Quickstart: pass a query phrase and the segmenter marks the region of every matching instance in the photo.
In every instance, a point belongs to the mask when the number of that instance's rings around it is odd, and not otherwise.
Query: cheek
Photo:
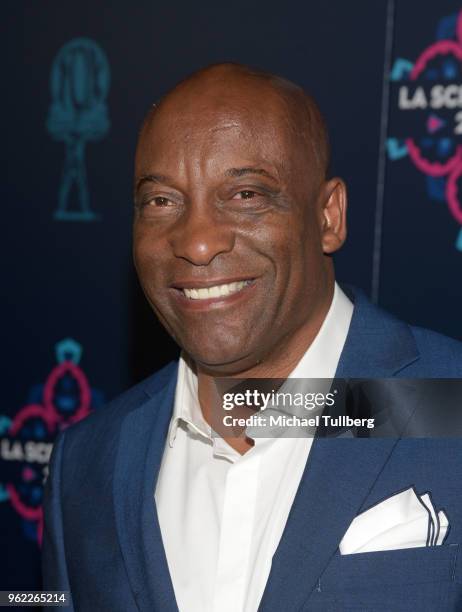
[[[322,249],[320,237],[317,226],[311,218],[304,218],[300,216],[281,219],[278,231],[273,233],[272,239],[268,244],[272,256],[279,269],[285,269],[290,271],[291,275],[298,273],[303,273],[306,269],[311,267],[322,253]]]
[[[151,300],[156,297],[156,289],[165,284],[163,281],[165,277],[167,261],[165,255],[167,249],[162,247],[162,242],[155,236],[146,232],[134,232],[133,258],[140,282],[144,289],[148,294]]]
[[[317,288],[324,265],[324,258],[318,225],[311,215],[307,214],[305,218],[291,219],[286,228],[284,239],[275,247],[275,254],[277,258],[280,281],[285,287],[280,296],[288,308],[287,300],[292,304],[299,301],[308,299]]]

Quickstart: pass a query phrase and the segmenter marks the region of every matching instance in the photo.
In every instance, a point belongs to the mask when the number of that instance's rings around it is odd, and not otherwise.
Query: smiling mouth
[[[253,278],[252,280],[246,280],[216,285],[208,287],[186,288],[181,288],[180,290],[187,299],[194,300],[207,300],[226,297],[239,292],[253,282]]]

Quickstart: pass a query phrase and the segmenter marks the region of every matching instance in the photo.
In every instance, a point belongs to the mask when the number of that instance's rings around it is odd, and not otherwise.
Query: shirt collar
[[[180,356],[178,370],[178,375],[173,412],[169,432],[169,444],[172,448],[174,442],[179,424],[182,422],[186,424],[190,430],[199,435],[206,438],[211,439],[211,428],[204,419],[198,400],[198,385],[195,365],[186,353],[182,352]]]
[[[192,432],[210,442],[213,448],[213,454],[233,462],[241,455],[220,437],[212,435],[212,429],[204,419],[198,398],[198,387],[195,363],[182,351],[179,361],[178,377],[174,405],[173,413],[168,434],[169,446],[173,448],[178,428],[182,423]]]

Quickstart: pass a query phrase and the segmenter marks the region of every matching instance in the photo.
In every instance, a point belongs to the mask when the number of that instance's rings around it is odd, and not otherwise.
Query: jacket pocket
[[[342,556],[338,554],[332,559],[303,609],[308,612],[414,612],[421,610],[436,612],[454,612],[462,609],[462,572],[457,569],[460,545],[443,545],[435,547],[428,547],[347,555]]]
[[[456,544],[431,547],[426,547],[345,555],[338,554],[332,559],[321,578],[318,586],[322,591],[329,590],[349,590],[367,587],[371,588],[380,587],[385,585],[426,584],[437,582],[462,582],[457,566],[457,562],[460,546]]]

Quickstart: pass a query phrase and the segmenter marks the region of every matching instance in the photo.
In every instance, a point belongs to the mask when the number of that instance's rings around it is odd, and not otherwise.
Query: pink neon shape
[[[462,61],[462,47],[457,42],[449,40],[442,40],[431,45],[426,49],[421,54],[414,65],[410,73],[411,80],[416,80],[423,71],[429,61],[439,55],[446,55],[452,53],[460,61]]]
[[[91,393],[87,378],[79,366],[70,361],[65,361],[54,368],[50,374],[45,384],[44,391],[44,405],[47,412],[51,412],[56,422],[63,422],[64,418],[55,411],[53,400],[54,389],[59,380],[66,372],[70,372],[73,377],[77,380],[79,386],[81,403],[75,413],[67,421],[72,424],[79,421],[90,413]]]
[[[38,417],[44,421],[50,433],[53,431],[55,424],[55,420],[54,415],[49,413],[42,405],[36,404],[32,404],[24,407],[16,414],[10,426],[10,434],[14,436],[17,434],[27,420],[31,418]]]
[[[41,507],[32,508],[28,506],[23,503],[18,494],[15,487],[11,484],[7,484],[6,487],[9,493],[12,504],[22,517],[28,520],[34,521],[39,520],[41,513]]]
[[[10,434],[14,436],[18,433],[28,419],[37,417],[43,420],[49,432],[52,433],[56,428],[58,424],[67,425],[79,421],[90,413],[91,391],[87,378],[79,366],[70,361],[66,361],[53,368],[45,383],[43,397],[44,405],[36,404],[27,405],[18,412],[13,420],[9,430]],[[68,419],[56,412],[53,401],[54,389],[62,376],[69,372],[78,382],[80,394],[80,403],[74,414]],[[6,486],[12,506],[23,519],[37,522],[37,536],[39,545],[41,545],[43,532],[43,513],[41,507],[35,508],[27,506],[21,499],[18,492],[13,484],[7,482]],[[26,481],[34,477],[34,472],[26,466],[23,471],[23,476]]]
[[[440,118],[435,115],[430,115],[427,121],[427,130],[432,134],[436,132],[444,126],[444,122]]]
[[[24,481],[29,482],[34,479],[36,475],[34,471],[28,466],[27,466],[23,469],[22,474],[23,480],[26,480]]]
[[[458,17],[457,22],[456,31],[457,29],[457,37],[459,41],[459,42],[462,46],[462,10],[461,10]]]
[[[423,157],[418,146],[417,146],[412,138],[406,140],[410,157],[417,168],[428,175],[435,177],[440,177],[445,175],[452,171],[457,164],[462,160],[462,146],[458,146],[453,156],[444,163],[432,162]],[[416,62],[410,74],[411,80],[416,80],[423,71],[429,61],[439,55],[446,55],[452,53],[462,63],[462,48],[457,42],[448,40],[443,40],[436,43],[425,49]],[[460,27],[462,32],[461,18],[462,10],[458,19],[458,29]]]

